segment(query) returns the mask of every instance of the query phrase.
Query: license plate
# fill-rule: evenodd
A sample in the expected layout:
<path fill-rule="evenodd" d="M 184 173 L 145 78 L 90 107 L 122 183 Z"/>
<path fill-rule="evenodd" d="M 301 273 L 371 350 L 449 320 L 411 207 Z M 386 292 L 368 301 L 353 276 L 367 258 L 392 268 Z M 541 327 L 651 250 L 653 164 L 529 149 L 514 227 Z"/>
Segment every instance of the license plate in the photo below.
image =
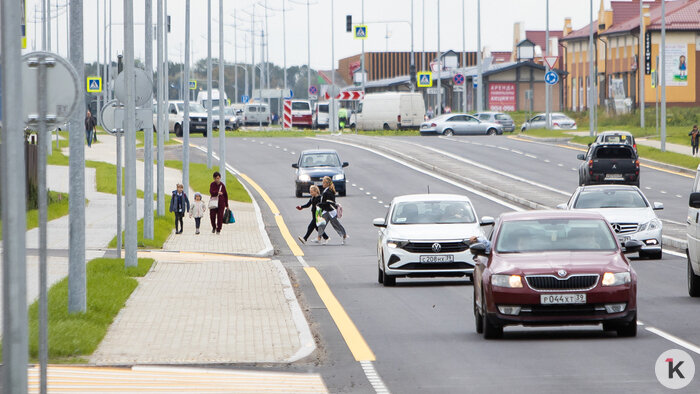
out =
<path fill-rule="evenodd" d="M 606 179 L 617 180 L 622 180 L 623 178 L 622 174 L 607 174 L 606 177 Z"/>
<path fill-rule="evenodd" d="M 586 304 L 586 294 L 548 294 L 546 295 L 541 295 L 541 304 L 545 305 L 560 304 Z"/>
<path fill-rule="evenodd" d="M 420 262 L 423 263 L 450 263 L 454 261 L 454 256 L 452 255 L 421 255 L 420 258 Z"/>
<path fill-rule="evenodd" d="M 624 245 L 624 243 L 630 240 L 632 238 L 628 236 L 623 236 L 625 237 L 618 237 L 619 242 Z"/>

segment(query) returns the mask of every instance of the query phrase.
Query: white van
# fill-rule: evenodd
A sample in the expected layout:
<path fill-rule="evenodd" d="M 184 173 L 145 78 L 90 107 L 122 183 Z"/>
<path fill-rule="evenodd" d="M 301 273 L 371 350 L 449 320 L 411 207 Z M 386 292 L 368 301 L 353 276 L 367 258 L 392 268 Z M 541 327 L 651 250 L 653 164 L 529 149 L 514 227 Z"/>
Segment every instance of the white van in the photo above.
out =
<path fill-rule="evenodd" d="M 316 129 L 329 128 L 329 102 L 318 102 L 314 104 L 313 121 L 312 128 Z"/>
<path fill-rule="evenodd" d="M 204 90 L 198 92 L 197 99 L 197 103 L 203 107 L 208 110 L 208 91 Z M 219 95 L 219 89 L 212 89 L 212 108 L 217 108 L 220 106 L 221 102 Z M 228 102 L 227 99 L 226 94 L 224 91 L 223 104 L 226 107 Z"/>
<path fill-rule="evenodd" d="M 291 100 L 292 127 L 297 127 L 304 128 L 302 127 L 311 128 L 312 126 L 312 109 L 311 104 L 309 100 Z"/>
<path fill-rule="evenodd" d="M 249 103 L 245 105 L 243 116 L 243 125 L 261 125 L 269 126 L 271 121 L 270 112 L 269 106 L 265 103 Z"/>
<path fill-rule="evenodd" d="M 377 130 L 382 129 L 387 130 L 392 129 L 419 128 L 425 113 L 425 106 L 423 98 L 420 93 L 401 92 L 386 92 L 384 93 L 374 93 L 366 94 L 364 98 L 360 103 L 357 112 L 351 116 L 350 127 L 362 130 Z"/>
<path fill-rule="evenodd" d="M 687 250 L 686 250 L 688 262 L 687 270 L 688 292 L 691 297 L 700 297 L 700 165 L 697 170 L 693 186 L 689 198 L 689 206 L 687 218 Z"/>

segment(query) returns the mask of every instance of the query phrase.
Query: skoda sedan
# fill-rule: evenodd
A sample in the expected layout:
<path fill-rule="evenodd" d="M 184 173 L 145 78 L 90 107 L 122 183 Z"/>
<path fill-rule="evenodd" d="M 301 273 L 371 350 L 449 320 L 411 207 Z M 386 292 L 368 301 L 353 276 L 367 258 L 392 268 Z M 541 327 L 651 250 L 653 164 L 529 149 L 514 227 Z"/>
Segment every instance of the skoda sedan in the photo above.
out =
<path fill-rule="evenodd" d="M 636 311 L 637 277 L 624 253 L 638 252 L 642 243 L 635 240 L 627 241 L 622 248 L 610 224 L 600 214 L 570 211 L 529 211 L 503 214 L 496 223 L 490 241 L 472 245 L 470 249 L 477 261 L 474 273 L 474 308 L 476 331 L 488 338 L 502 337 L 504 326 L 511 325 L 537 326 L 546 325 L 602 324 L 604 330 L 616 331 L 619 336 L 636 336 L 637 324 Z"/>
<path fill-rule="evenodd" d="M 302 151 L 297 162 L 292 164 L 292 167 L 296 169 L 295 174 L 295 197 L 302 197 L 302 193 L 308 193 L 311 185 L 316 185 L 321 188 L 323 178 L 328 175 L 332 180 L 337 193 L 341 196 L 346 196 L 346 176 L 344 170 L 350 163 L 341 161 L 336 151 L 331 149 L 317 149 Z"/>
<path fill-rule="evenodd" d="M 471 202 L 467 196 L 443 194 L 424 194 L 422 195 L 407 195 L 394 198 L 385 218 L 376 218 L 373 222 L 374 226 L 379 228 L 377 248 L 378 274 L 378 282 L 386 286 L 394 286 L 398 277 L 451 277 L 472 276 L 474 261 L 469 251 L 470 238 L 483 236 L 481 226 L 493 224 L 493 218 L 485 217 L 479 222 Z"/>

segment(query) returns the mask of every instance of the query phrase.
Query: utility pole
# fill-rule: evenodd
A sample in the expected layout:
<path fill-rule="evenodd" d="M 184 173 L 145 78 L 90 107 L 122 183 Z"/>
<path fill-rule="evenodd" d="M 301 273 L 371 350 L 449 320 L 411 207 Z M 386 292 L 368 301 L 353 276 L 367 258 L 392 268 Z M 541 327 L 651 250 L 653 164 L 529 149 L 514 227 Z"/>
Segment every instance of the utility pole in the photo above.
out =
<path fill-rule="evenodd" d="M 153 122 L 147 122 L 144 129 L 144 181 L 143 236 L 146 239 L 154 239 L 153 198 Z M 151 79 L 153 75 L 153 55 L 152 4 L 153 0 L 145 0 L 145 65 L 147 74 Z M 152 108 L 151 102 L 147 105 Z"/>
<path fill-rule="evenodd" d="M 361 83 L 363 95 L 365 94 L 365 90 L 366 78 L 367 74 L 365 68 L 365 40 L 361 40 L 361 51 L 362 49 L 361 58 Z M 362 0 L 361 7 L 361 24 L 365 26 L 364 13 L 364 0 Z"/>
<path fill-rule="evenodd" d="M 481 35 L 481 21 L 480 4 L 480 0 L 477 0 L 477 93 L 477 112 L 483 112 L 483 81 L 482 58 Z"/>
<path fill-rule="evenodd" d="M 286 0 L 282 0 L 283 30 L 283 35 L 282 33 L 283 41 L 283 57 L 284 77 L 284 91 L 288 90 L 287 79 L 287 74 L 286 51 Z M 237 67 L 236 72 L 237 74 Z"/>
<path fill-rule="evenodd" d="M 335 68 L 334 45 L 334 0 L 331 0 L 331 55 L 332 59 L 331 66 L 331 78 L 332 80 L 330 96 L 330 108 L 329 113 L 330 117 L 329 124 L 329 132 L 334 133 L 337 129 L 338 122 L 337 117 L 336 104 L 335 95 L 336 97 L 335 87 Z"/>
<path fill-rule="evenodd" d="M 463 17 L 462 26 L 462 40 L 463 44 L 462 59 L 462 67 L 466 70 L 467 65 L 466 54 L 466 25 L 465 21 L 466 19 L 465 4 L 465 0 L 462 0 L 462 19 Z M 462 85 L 463 86 L 462 97 L 462 102 L 463 112 L 467 114 L 467 101 L 466 86 Z"/>
<path fill-rule="evenodd" d="M 100 27 L 100 19 L 99 6 L 100 0 L 95 1 L 97 13 L 96 14 L 96 47 L 97 51 L 96 58 L 96 74 L 100 77 L 100 41 L 99 37 Z M 96 97 L 96 112 L 95 117 L 96 115 L 97 124 L 101 124 L 101 97 L 102 93 L 99 93 L 95 95 Z"/>
<path fill-rule="evenodd" d="M 157 139 L 157 216 L 165 216 L 164 176 L 164 152 L 165 134 L 169 133 L 169 126 L 166 121 L 167 99 L 164 89 L 164 81 L 167 70 L 163 61 L 164 55 L 164 0 L 157 0 L 157 58 L 158 66 L 157 74 L 158 78 L 157 85 L 158 98 L 157 103 L 158 112 Z"/>
<path fill-rule="evenodd" d="M 166 103 L 164 114 L 164 123 L 166 128 L 164 133 L 165 141 L 169 141 L 170 137 L 169 128 L 169 124 L 167 108 L 169 101 L 169 61 L 168 38 L 169 31 L 168 30 L 170 25 L 168 22 L 168 0 L 164 0 L 164 13 L 163 17 L 164 29 L 163 50 L 164 74 L 163 85 L 164 83 L 163 91 L 165 96 L 164 99 Z"/>
<path fill-rule="evenodd" d="M 437 83 L 437 94 L 436 98 L 437 102 L 435 112 L 438 116 L 442 114 L 441 107 L 442 109 L 441 81 L 442 61 L 442 56 L 440 42 L 440 5 L 440 0 L 437 0 L 437 48 L 438 60 Z"/>
<path fill-rule="evenodd" d="M 546 129 L 551 129 L 551 116 L 550 93 L 550 83 L 545 83 L 546 121 Z M 545 58 L 550 55 L 549 52 L 549 0 L 546 0 L 546 14 L 545 49 Z M 546 60 L 545 63 L 545 72 L 549 72 L 550 68 Z"/>
<path fill-rule="evenodd" d="M 307 0 L 307 54 L 307 93 L 310 89 L 311 85 L 310 50 L 310 2 L 311 1 Z"/>
<path fill-rule="evenodd" d="M 221 181 L 226 183 L 226 145 L 225 122 L 225 118 L 224 109 L 225 105 L 224 101 L 225 91 L 225 72 L 224 49 L 224 35 L 223 22 L 224 8 L 223 6 L 224 0 L 219 0 L 219 74 L 219 112 L 220 116 L 219 125 L 219 171 L 221 175 Z"/>
<path fill-rule="evenodd" d="M 266 88 L 268 90 L 270 89 L 269 68 L 269 38 L 268 17 L 268 13 L 267 0 L 264 1 L 265 15 L 265 62 Z M 267 97 L 268 108 L 270 108 L 271 113 L 270 98 L 271 97 Z M 224 179 L 222 175 L 222 180 Z"/>
<path fill-rule="evenodd" d="M 642 64 L 645 58 L 645 30 L 643 14 L 644 14 L 644 2 L 640 0 L 640 15 L 639 24 L 640 28 L 639 33 L 639 54 L 637 64 L 637 70 L 639 74 L 639 96 L 638 100 L 640 113 L 640 126 L 643 130 L 645 127 L 645 79 L 645 68 L 643 71 Z"/>
<path fill-rule="evenodd" d="M 86 277 L 85 244 L 85 176 L 84 125 L 83 121 L 85 108 L 84 96 L 78 96 L 81 103 L 71 117 L 69 128 L 69 234 L 69 272 L 68 309 L 69 313 L 81 313 L 86 312 Z M 83 30 L 83 0 L 70 0 L 70 61 L 77 73 L 78 81 L 84 81 Z"/>
<path fill-rule="evenodd" d="M 182 183 L 184 192 L 189 192 L 190 159 L 189 143 L 190 131 L 190 115 L 189 111 L 190 103 L 190 96 L 189 89 L 191 53 L 190 52 L 191 45 L 190 41 L 191 19 L 190 14 L 191 4 L 190 0 L 186 0 L 185 5 L 185 55 L 183 77 L 187 82 L 187 92 L 184 96 L 183 138 L 183 165 L 182 169 L 183 175 Z"/>
<path fill-rule="evenodd" d="M 124 37 L 125 83 L 127 99 L 125 105 L 124 127 L 125 145 L 125 199 L 126 203 L 125 214 L 125 267 L 134 267 L 138 265 L 137 258 L 137 211 L 136 180 L 136 129 L 135 114 L 136 110 L 135 97 L 134 37 L 134 25 L 133 0 L 124 0 Z"/>
<path fill-rule="evenodd" d="M 234 19 L 234 65 L 235 63 L 234 71 L 234 101 L 235 103 L 239 102 L 240 96 L 238 84 L 238 73 L 237 50 L 238 46 L 237 37 L 238 25 L 238 21 L 236 17 L 236 8 L 234 7 L 233 17 Z M 283 38 L 285 35 L 286 31 L 283 31 Z M 286 60 L 286 47 L 285 49 L 285 62 Z M 286 74 L 286 67 L 285 72 Z"/>
<path fill-rule="evenodd" d="M 589 9 L 590 14 L 589 17 L 590 20 L 589 25 L 589 46 L 588 50 L 589 58 L 589 83 L 588 94 L 589 120 L 589 136 L 594 136 L 595 130 L 595 121 L 594 117 L 595 105 L 596 105 L 594 89 L 595 85 L 594 81 L 595 79 L 595 66 L 594 64 L 595 60 L 594 53 L 595 49 L 594 44 L 593 13 L 593 0 L 590 0 Z"/>
<path fill-rule="evenodd" d="M 666 147 L 666 86 L 666 52 L 666 12 L 665 4 L 666 0 L 661 0 L 661 14 L 662 24 L 661 29 L 660 62 L 661 90 L 661 113 L 660 117 L 661 137 L 661 151 L 665 153 Z"/>
<path fill-rule="evenodd" d="M 410 63 L 409 74 L 410 74 L 409 78 L 411 87 L 411 92 L 415 92 L 415 76 L 416 70 L 415 66 L 414 45 L 414 0 L 410 0 L 411 2 L 411 44 Z"/>
<path fill-rule="evenodd" d="M 207 0 L 207 76 L 207 91 L 208 95 L 207 100 L 207 108 L 208 112 L 207 119 L 207 168 L 211 169 L 213 164 L 212 149 L 212 118 L 213 114 L 212 101 L 212 60 L 211 56 L 212 48 L 211 42 L 212 38 L 211 21 L 212 16 L 211 13 L 211 0 Z"/>

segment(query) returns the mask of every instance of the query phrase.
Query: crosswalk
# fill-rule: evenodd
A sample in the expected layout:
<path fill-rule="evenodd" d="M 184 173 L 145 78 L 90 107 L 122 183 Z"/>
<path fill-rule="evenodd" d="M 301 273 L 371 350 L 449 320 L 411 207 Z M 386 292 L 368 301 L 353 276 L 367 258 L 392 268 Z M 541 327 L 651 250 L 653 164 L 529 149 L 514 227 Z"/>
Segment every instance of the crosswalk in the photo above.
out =
<path fill-rule="evenodd" d="M 329 393 L 320 374 L 310 373 L 290 373 L 282 372 L 201 368 L 135 366 L 130 368 L 53 366 L 48 366 L 48 392 L 53 393 L 127 393 L 131 392 L 146 393 Z M 39 393 L 39 366 L 30 366 L 28 372 L 30 393 Z"/>

